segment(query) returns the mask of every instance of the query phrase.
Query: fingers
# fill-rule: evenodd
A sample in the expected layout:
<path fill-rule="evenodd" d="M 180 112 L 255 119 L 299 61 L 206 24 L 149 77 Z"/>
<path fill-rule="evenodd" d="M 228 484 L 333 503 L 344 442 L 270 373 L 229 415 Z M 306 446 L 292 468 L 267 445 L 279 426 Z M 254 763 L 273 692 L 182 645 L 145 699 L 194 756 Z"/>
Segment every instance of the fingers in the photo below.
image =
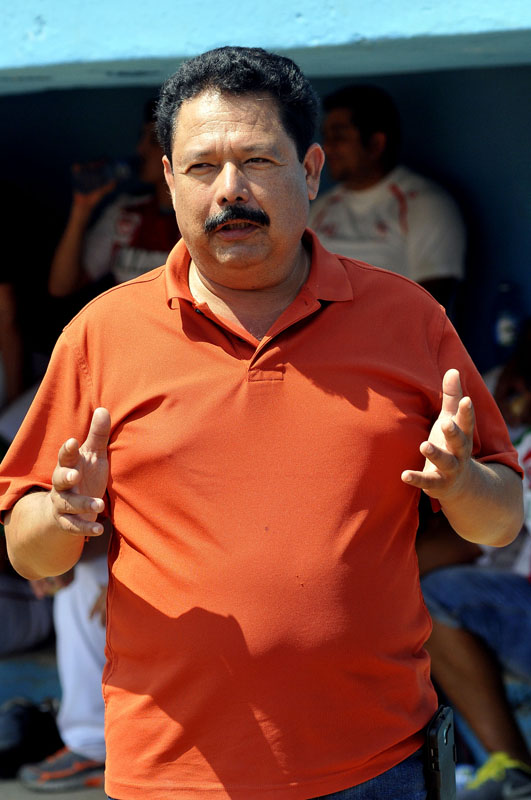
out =
<path fill-rule="evenodd" d="M 53 514 L 55 524 L 64 532 L 88 537 L 99 536 L 104 532 L 104 526 L 95 519 L 95 514 L 88 515 L 91 519 L 80 514 L 76 514 L 71 511 L 61 512 L 60 507 L 54 505 Z"/>
<path fill-rule="evenodd" d="M 465 436 L 471 442 L 474 433 L 475 423 L 475 414 L 472 401 L 470 397 L 463 397 L 459 402 L 457 414 L 455 416 L 455 423 Z"/>
<path fill-rule="evenodd" d="M 471 454 L 474 429 L 475 425 L 475 416 L 472 401 L 468 396 L 460 400 L 456 414 L 453 418 L 449 417 L 441 420 L 441 430 L 443 434 L 447 450 L 453 455 L 460 459 L 468 458 Z M 431 459 L 431 454 L 437 449 L 430 451 L 422 447 L 428 443 L 423 443 L 421 450 L 425 456 Z"/>
<path fill-rule="evenodd" d="M 459 372 L 455 369 L 449 369 L 443 377 L 442 386 L 442 406 L 441 411 L 446 414 L 453 416 L 457 414 L 459 402 L 463 396 Z"/>
<path fill-rule="evenodd" d="M 431 496 L 441 498 L 459 490 L 468 475 L 472 456 L 475 419 L 473 404 L 469 397 L 464 397 L 458 370 L 450 369 L 444 375 L 442 385 L 442 410 L 433 426 L 428 440 L 420 444 L 420 451 L 426 460 L 423 471 L 405 470 L 401 476 L 403 482 L 421 489 Z"/>
<path fill-rule="evenodd" d="M 99 535 L 103 532 L 103 526 L 96 521 L 96 516 L 104 511 L 104 501 L 100 498 L 82 495 L 75 491 L 75 487 L 81 478 L 78 470 L 61 467 L 59 463 L 53 473 L 52 482 L 52 488 L 50 495 L 52 506 L 52 514 L 56 523 L 62 530 L 90 536 Z"/>
<path fill-rule="evenodd" d="M 58 491 L 54 485 L 51 491 L 51 497 L 55 512 L 59 515 L 68 514 L 85 514 L 92 515 L 94 518 L 104 510 L 104 501 L 100 498 L 82 495 L 73 491 L 67 490 L 62 490 Z"/>
<path fill-rule="evenodd" d="M 460 458 L 466 458 L 470 456 L 472 448 L 472 441 L 475 424 L 475 415 L 472 400 L 468 397 L 463 397 L 462 387 L 458 370 L 450 368 L 443 377 L 442 389 L 443 393 L 441 413 L 439 418 L 441 431 L 444 437 L 446 446 L 450 452 Z M 427 453 L 422 452 L 428 457 Z"/>
<path fill-rule="evenodd" d="M 94 453 L 101 456 L 106 454 L 110 435 L 111 425 L 110 415 L 107 409 L 103 408 L 96 408 L 92 417 L 91 423 L 87 437 L 83 445 L 83 449 Z"/>
<path fill-rule="evenodd" d="M 77 463 L 79 456 L 79 445 L 76 439 L 70 438 L 60 447 L 58 458 L 58 465 L 65 468 L 74 467 Z"/>
<path fill-rule="evenodd" d="M 404 483 L 421 489 L 431 497 L 440 497 L 456 489 L 463 478 L 464 467 L 463 462 L 448 452 L 439 448 L 428 442 L 424 442 L 419 449 L 426 459 L 426 465 L 422 471 L 406 470 L 402 473 L 401 478 Z"/>
<path fill-rule="evenodd" d="M 109 412 L 103 408 L 97 408 L 93 414 L 86 440 L 80 448 L 77 440 L 73 438 L 67 440 L 60 448 L 57 464 L 52 476 L 52 489 L 49 496 L 51 501 L 51 513 L 56 525 L 65 531 L 92 536 L 100 535 L 104 529 L 96 518 L 104 509 L 104 502 L 101 498 L 105 490 L 108 469 L 107 458 L 107 449 L 111 425 Z"/>
<path fill-rule="evenodd" d="M 469 397 L 464 397 L 458 370 L 454 369 L 449 369 L 443 377 L 442 388 L 442 403 L 441 412 L 445 415 L 456 418 L 457 425 L 468 435 L 473 433 L 474 419 L 472 402 Z"/>

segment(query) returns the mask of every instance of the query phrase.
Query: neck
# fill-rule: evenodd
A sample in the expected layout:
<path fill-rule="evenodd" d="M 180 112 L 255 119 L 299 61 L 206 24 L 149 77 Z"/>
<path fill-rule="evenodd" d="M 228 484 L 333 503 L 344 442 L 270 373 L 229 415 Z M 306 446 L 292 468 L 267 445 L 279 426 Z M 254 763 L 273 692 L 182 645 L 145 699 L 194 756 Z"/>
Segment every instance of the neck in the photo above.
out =
<path fill-rule="evenodd" d="M 262 339 L 272 325 L 295 298 L 308 275 L 310 266 L 310 256 L 302 245 L 292 268 L 284 280 L 275 285 L 262 288 L 242 289 L 227 287 L 208 278 L 192 260 L 190 265 L 189 276 L 190 291 L 196 302 L 207 304 L 216 315 L 230 321 L 238 323 L 257 339 Z"/>
<path fill-rule="evenodd" d="M 356 191 L 361 191 L 369 189 L 375 186 L 379 183 L 389 174 L 390 170 L 386 170 L 379 168 L 370 173 L 362 176 L 347 177 L 347 179 L 343 181 L 343 185 L 346 189 Z"/>

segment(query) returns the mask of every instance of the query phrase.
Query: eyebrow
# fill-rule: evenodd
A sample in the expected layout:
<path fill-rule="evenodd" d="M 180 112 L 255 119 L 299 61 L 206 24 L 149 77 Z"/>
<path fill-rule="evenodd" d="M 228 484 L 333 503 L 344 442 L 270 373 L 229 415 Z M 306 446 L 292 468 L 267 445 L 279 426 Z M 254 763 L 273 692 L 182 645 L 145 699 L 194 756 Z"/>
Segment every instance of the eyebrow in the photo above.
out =
<path fill-rule="evenodd" d="M 258 152 L 267 153 L 277 158 L 280 158 L 280 154 L 277 149 L 272 144 L 263 142 L 257 142 L 253 144 L 243 144 L 238 146 L 237 150 L 246 154 L 254 153 Z M 214 147 L 197 150 L 184 151 L 181 156 L 182 160 L 191 161 L 201 161 L 210 157 L 216 152 L 216 147 Z"/>

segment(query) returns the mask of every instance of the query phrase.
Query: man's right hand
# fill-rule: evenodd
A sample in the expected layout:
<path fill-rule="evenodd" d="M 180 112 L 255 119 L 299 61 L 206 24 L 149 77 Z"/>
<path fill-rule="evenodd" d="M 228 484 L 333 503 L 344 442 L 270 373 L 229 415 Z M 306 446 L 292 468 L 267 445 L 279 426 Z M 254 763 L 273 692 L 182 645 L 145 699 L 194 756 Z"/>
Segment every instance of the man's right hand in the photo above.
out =
<path fill-rule="evenodd" d="M 104 162 L 91 162 L 83 164 L 76 163 L 71 168 L 73 183 L 73 202 L 74 206 L 80 206 L 91 211 L 97 207 L 108 194 L 115 190 L 117 184 L 114 178 L 109 179 L 106 175 Z"/>
<path fill-rule="evenodd" d="M 57 526 L 66 532 L 88 536 L 97 536 L 104 532 L 103 525 L 95 521 L 104 508 L 103 496 L 106 490 L 108 475 L 108 459 L 107 450 L 111 425 L 109 412 L 104 408 L 97 408 L 94 412 L 87 437 L 81 446 L 72 438 L 67 440 L 60 449 L 57 463 L 52 478 L 52 489 L 49 495 L 52 516 Z"/>

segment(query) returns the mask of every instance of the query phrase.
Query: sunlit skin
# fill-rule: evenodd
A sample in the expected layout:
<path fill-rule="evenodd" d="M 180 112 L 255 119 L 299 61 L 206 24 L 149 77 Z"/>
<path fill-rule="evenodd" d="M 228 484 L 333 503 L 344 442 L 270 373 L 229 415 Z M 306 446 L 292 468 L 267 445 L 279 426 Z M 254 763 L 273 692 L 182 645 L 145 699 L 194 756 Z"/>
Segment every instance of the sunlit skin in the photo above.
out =
<path fill-rule="evenodd" d="M 381 158 L 385 145 L 385 133 L 375 132 L 367 144 L 363 144 L 358 128 L 352 123 L 350 110 L 343 108 L 337 108 L 331 110 L 326 116 L 323 126 L 323 146 L 326 156 L 327 168 L 334 180 L 343 184 L 349 190 L 361 190 L 369 188 L 379 182 L 385 175 L 387 171 L 381 164 Z"/>
<path fill-rule="evenodd" d="M 301 164 L 298 158 L 295 143 L 282 126 L 275 101 L 269 95 L 251 94 L 238 97 L 207 91 L 183 104 L 178 113 L 171 163 L 163 158 L 166 179 L 172 196 L 178 224 L 192 257 L 191 282 L 193 273 L 204 284 L 208 284 L 216 294 L 223 295 L 225 290 L 285 293 L 290 296 L 308 268 L 309 261 L 300 241 L 307 222 L 309 203 L 317 194 L 324 155 L 319 145 L 311 144 Z M 238 220 L 207 233 L 204 229 L 205 221 L 229 205 L 237 203 L 251 209 L 264 211 L 270 219 L 269 226 Z"/>

